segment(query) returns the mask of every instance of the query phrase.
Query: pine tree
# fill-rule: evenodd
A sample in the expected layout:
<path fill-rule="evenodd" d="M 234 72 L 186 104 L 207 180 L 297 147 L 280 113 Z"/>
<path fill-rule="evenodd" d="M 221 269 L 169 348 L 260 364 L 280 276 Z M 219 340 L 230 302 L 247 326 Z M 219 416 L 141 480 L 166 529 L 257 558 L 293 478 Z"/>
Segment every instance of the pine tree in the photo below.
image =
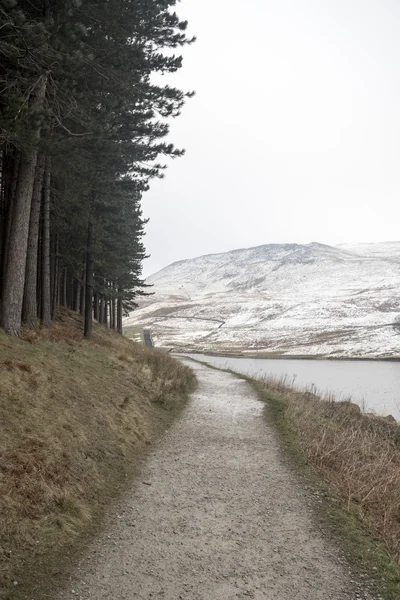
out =
<path fill-rule="evenodd" d="M 0 100 L 0 140 L 1 174 L 0 194 L 1 322 L 8 333 L 19 334 L 23 309 L 24 322 L 34 326 L 39 316 L 47 326 L 55 315 L 58 302 L 85 314 L 85 334 L 90 334 L 95 295 L 94 315 L 121 331 L 123 311 L 135 306 L 135 297 L 146 290 L 141 275 L 141 262 L 145 255 L 142 239 L 145 225 L 140 210 L 141 198 L 153 177 L 162 177 L 164 166 L 158 161 L 160 156 L 179 157 L 184 153 L 165 140 L 169 130 L 166 120 L 179 114 L 184 103 L 191 95 L 173 87 L 154 85 L 153 73 L 173 73 L 181 67 L 182 58 L 170 52 L 194 41 L 186 36 L 187 24 L 174 13 L 175 0 L 85 0 L 0 0 L 0 81 L 3 91 Z M 46 156 L 45 170 L 41 161 Z"/>

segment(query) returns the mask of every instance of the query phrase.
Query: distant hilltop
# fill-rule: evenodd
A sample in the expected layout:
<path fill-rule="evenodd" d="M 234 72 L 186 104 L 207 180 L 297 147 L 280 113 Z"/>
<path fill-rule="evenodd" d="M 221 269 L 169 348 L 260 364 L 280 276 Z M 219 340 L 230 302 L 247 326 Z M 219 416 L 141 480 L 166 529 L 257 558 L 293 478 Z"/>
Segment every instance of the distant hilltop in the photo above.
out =
<path fill-rule="evenodd" d="M 137 326 L 151 328 L 154 342 L 158 346 L 183 350 L 235 353 L 319 356 L 387 357 L 400 356 L 400 327 L 396 324 L 400 311 L 400 242 L 388 242 L 373 244 L 344 244 L 335 247 L 314 242 L 309 244 L 270 244 L 218 254 L 213 254 L 174 263 L 151 276 L 147 282 L 153 285 L 154 295 L 144 301 L 125 321 L 126 332 Z"/>

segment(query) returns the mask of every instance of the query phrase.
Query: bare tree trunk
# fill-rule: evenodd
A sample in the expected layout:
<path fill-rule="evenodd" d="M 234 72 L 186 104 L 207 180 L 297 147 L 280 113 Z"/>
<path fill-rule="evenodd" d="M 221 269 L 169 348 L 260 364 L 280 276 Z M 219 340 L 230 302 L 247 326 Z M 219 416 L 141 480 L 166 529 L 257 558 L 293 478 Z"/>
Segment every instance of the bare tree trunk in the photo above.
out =
<path fill-rule="evenodd" d="M 111 308 L 110 321 L 110 325 L 111 329 L 115 331 L 116 329 L 116 301 L 114 297 L 113 297 L 111 301 Z"/>
<path fill-rule="evenodd" d="M 4 290 L 2 306 L 2 325 L 6 332 L 12 335 L 19 335 L 21 327 L 22 308 L 24 292 L 30 214 L 37 159 L 37 145 L 40 139 L 40 127 L 37 128 L 32 148 L 21 153 L 18 181 L 13 212 L 8 251 L 8 257 L 6 270 L 4 274 Z M 31 108 L 40 109 L 43 105 L 46 90 L 47 76 L 42 76 L 32 97 Z"/>
<path fill-rule="evenodd" d="M 93 227 L 91 222 L 89 220 L 88 227 L 86 259 L 86 274 L 85 297 L 85 308 L 84 331 L 85 337 L 90 337 L 92 332 L 93 306 L 93 272 L 94 268 L 93 255 Z"/>
<path fill-rule="evenodd" d="M 46 168 L 44 181 L 43 198 L 43 217 L 42 240 L 42 264 L 41 277 L 42 281 L 41 290 L 41 316 L 43 325 L 50 328 L 51 322 L 51 299 L 50 276 L 50 196 L 51 174 L 51 161 L 50 157 L 46 157 Z"/>
<path fill-rule="evenodd" d="M 100 296 L 100 300 L 99 317 L 99 322 L 100 324 L 104 324 L 104 296 L 102 293 Z"/>
<path fill-rule="evenodd" d="M 37 156 L 37 150 L 30 150 L 22 154 L 21 159 L 19 178 L 15 201 L 8 251 L 7 267 L 5 273 L 2 312 L 2 325 L 6 332 L 12 335 L 19 335 L 21 327 L 22 307 L 24 290 L 30 213 Z"/>
<path fill-rule="evenodd" d="M 82 279 L 83 283 L 82 288 L 81 297 L 80 312 L 83 317 L 85 314 L 85 294 L 86 278 L 85 271 L 82 271 Z"/>
<path fill-rule="evenodd" d="M 62 306 L 62 295 L 63 271 L 60 266 L 60 260 L 59 262 L 58 275 L 57 294 L 57 305 L 58 307 Z"/>
<path fill-rule="evenodd" d="M 8 191 L 4 217 L 3 231 L 2 250 L 1 279 L 0 283 L 1 287 L 1 297 L 3 296 L 4 290 L 5 275 L 7 270 L 9 251 L 9 246 L 13 214 L 13 210 L 18 180 L 20 160 L 21 154 L 15 150 L 15 155 L 13 161 L 12 175 Z"/>
<path fill-rule="evenodd" d="M 44 166 L 42 158 L 39 158 L 36 169 L 30 218 L 25 281 L 23 309 L 22 321 L 28 325 L 34 327 L 38 325 L 37 281 L 38 279 L 38 253 L 39 237 L 40 211 L 42 195 Z"/>
<path fill-rule="evenodd" d="M 13 211 L 15 199 L 15 195 L 17 190 L 19 167 L 21 156 L 20 152 L 14 150 L 13 154 L 10 158 L 8 166 L 10 170 L 9 177 L 10 177 L 9 181 L 4 181 L 6 188 L 4 191 L 3 221 L 2 234 L 2 246 L 1 269 L 1 275 L 0 286 L 1 284 L 0 296 L 3 296 L 4 286 L 4 279 L 7 269 L 9 249 Z"/>
<path fill-rule="evenodd" d="M 55 236 L 54 245 L 53 265 L 52 284 L 52 292 L 51 311 L 51 315 L 52 319 L 55 319 L 57 312 L 58 296 L 59 292 L 58 288 L 59 284 L 59 268 L 58 245 L 58 235 Z"/>
<path fill-rule="evenodd" d="M 63 307 L 67 308 L 67 268 L 64 268 L 63 271 L 62 293 L 61 298 L 61 303 Z"/>
<path fill-rule="evenodd" d="M 75 288 L 74 301 L 74 305 L 73 309 L 75 312 L 79 312 L 80 310 L 81 296 L 81 285 L 80 281 L 76 278 L 75 279 Z"/>
<path fill-rule="evenodd" d="M 99 296 L 97 292 L 95 292 L 94 295 L 94 318 L 98 323 L 99 319 Z"/>
<path fill-rule="evenodd" d="M 73 288 L 73 280 L 70 276 L 68 271 L 67 269 L 66 284 L 66 289 L 65 293 L 66 297 L 66 306 L 68 309 L 72 309 Z"/>
<path fill-rule="evenodd" d="M 104 307 L 104 324 L 107 328 L 108 326 L 108 312 L 109 300 L 106 296 L 105 298 Z"/>
<path fill-rule="evenodd" d="M 117 303 L 117 329 L 118 333 L 122 334 L 123 331 L 122 326 L 122 315 L 123 311 L 122 302 L 122 298 L 118 298 Z"/>
<path fill-rule="evenodd" d="M 2 266 L 2 291 L 4 291 L 4 286 L 5 276 L 7 269 L 10 246 L 10 240 L 12 223 L 14 211 L 15 197 L 17 190 L 20 163 L 21 159 L 21 155 L 16 149 L 13 163 L 13 167 L 11 180 L 8 192 L 6 212 L 5 216 L 4 231 Z"/>

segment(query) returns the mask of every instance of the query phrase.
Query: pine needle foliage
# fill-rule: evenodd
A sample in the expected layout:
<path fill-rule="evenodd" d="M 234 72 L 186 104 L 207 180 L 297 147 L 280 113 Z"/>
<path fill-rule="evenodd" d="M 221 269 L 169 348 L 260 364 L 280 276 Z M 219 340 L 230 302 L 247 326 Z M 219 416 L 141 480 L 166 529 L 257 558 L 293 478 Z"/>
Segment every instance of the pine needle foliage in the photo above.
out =
<path fill-rule="evenodd" d="M 145 249 L 143 243 L 145 221 L 141 211 L 141 199 L 152 178 L 163 177 L 165 157 L 179 158 L 184 152 L 167 141 L 169 119 L 177 117 L 186 101 L 193 93 L 158 83 L 163 75 L 174 73 L 183 66 L 179 50 L 195 40 L 187 35 L 187 22 L 180 20 L 175 11 L 177 0 L 0 0 L 0 222 L 1 326 L 10 334 L 19 335 L 23 323 L 48 325 L 60 304 L 85 314 L 85 332 L 90 335 L 92 317 L 121 332 L 123 312 L 133 309 L 137 295 L 147 293 L 141 274 Z"/>

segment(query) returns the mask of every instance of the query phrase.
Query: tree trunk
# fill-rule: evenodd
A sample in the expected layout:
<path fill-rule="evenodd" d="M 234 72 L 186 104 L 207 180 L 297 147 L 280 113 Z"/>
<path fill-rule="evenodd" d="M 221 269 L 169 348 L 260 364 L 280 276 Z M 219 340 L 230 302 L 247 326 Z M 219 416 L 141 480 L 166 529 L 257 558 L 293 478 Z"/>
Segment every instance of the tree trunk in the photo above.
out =
<path fill-rule="evenodd" d="M 122 334 L 123 330 L 122 329 L 122 315 L 123 311 L 122 302 L 122 298 L 118 298 L 117 303 L 117 329 L 118 333 Z"/>
<path fill-rule="evenodd" d="M 19 335 L 21 326 L 22 309 L 24 290 L 30 215 L 37 155 L 37 150 L 30 150 L 22 154 L 20 167 L 18 187 L 17 188 L 8 250 L 7 265 L 5 273 L 2 312 L 2 325 L 6 332 L 12 335 Z"/>
<path fill-rule="evenodd" d="M 115 331 L 116 329 L 116 303 L 115 298 L 112 298 L 111 303 L 110 323 L 110 325 L 111 329 Z"/>
<path fill-rule="evenodd" d="M 99 296 L 97 292 L 95 292 L 94 295 L 94 318 L 98 323 L 99 321 Z"/>
<path fill-rule="evenodd" d="M 86 278 L 85 271 L 82 271 L 82 279 L 83 283 L 82 288 L 81 297 L 80 312 L 83 317 L 85 314 L 85 294 Z"/>
<path fill-rule="evenodd" d="M 63 271 L 62 291 L 61 298 L 61 305 L 66 308 L 67 308 L 67 268 L 64 268 Z"/>
<path fill-rule="evenodd" d="M 1 297 L 3 296 L 4 290 L 5 275 L 7 270 L 9 251 L 9 245 L 13 215 L 13 210 L 18 180 L 20 160 L 21 154 L 15 150 L 12 166 L 12 176 L 7 192 L 7 199 L 4 216 L 2 250 L 1 279 L 0 283 L 1 287 Z"/>
<path fill-rule="evenodd" d="M 107 328 L 108 326 L 108 311 L 109 301 L 108 297 L 105 297 L 104 308 L 104 324 Z"/>
<path fill-rule="evenodd" d="M 104 296 L 102 293 L 100 296 L 99 319 L 99 322 L 100 324 L 104 324 Z"/>
<path fill-rule="evenodd" d="M 73 288 L 73 279 L 69 276 L 69 272 L 67 270 L 66 283 L 66 290 L 65 292 L 66 306 L 68 309 L 72 309 Z"/>
<path fill-rule="evenodd" d="M 93 272 L 94 268 L 93 255 L 93 227 L 91 222 L 89 220 L 88 227 L 86 259 L 86 274 L 85 297 L 85 309 L 84 332 L 85 337 L 90 337 L 92 332 L 92 324 L 93 312 L 92 308 L 93 302 Z"/>
<path fill-rule="evenodd" d="M 75 312 L 79 312 L 80 310 L 81 296 L 81 284 L 79 280 L 75 278 L 75 288 L 74 301 L 74 305 L 73 309 Z"/>
<path fill-rule="evenodd" d="M 54 245 L 53 265 L 52 284 L 52 294 L 51 311 L 51 315 L 52 319 L 55 319 L 57 312 L 58 296 L 59 292 L 58 288 L 59 284 L 59 268 L 58 245 L 58 235 L 55 236 Z"/>
<path fill-rule="evenodd" d="M 12 335 L 19 335 L 21 327 L 22 309 L 24 290 L 30 215 L 37 157 L 37 148 L 40 138 L 40 128 L 39 126 L 32 141 L 32 148 L 22 151 L 19 168 L 18 183 L 16 191 L 8 249 L 8 256 L 6 270 L 4 274 L 4 290 L 2 306 L 2 325 L 6 332 Z M 43 105 L 46 91 L 47 77 L 43 75 L 32 98 L 31 108 L 40 110 Z"/>
<path fill-rule="evenodd" d="M 40 212 L 42 193 L 44 168 L 42 159 L 38 159 L 36 170 L 33 193 L 29 229 L 25 282 L 23 310 L 22 321 L 28 325 L 33 327 L 37 326 L 38 322 L 37 288 L 38 272 L 38 254 L 39 236 Z"/>
<path fill-rule="evenodd" d="M 51 174 L 51 161 L 50 157 L 46 157 L 46 168 L 44 181 L 43 198 L 43 217 L 42 240 L 42 254 L 41 258 L 42 262 L 41 279 L 42 283 L 41 288 L 41 312 L 42 324 L 48 328 L 51 324 L 51 298 L 50 275 L 50 196 Z"/>
<path fill-rule="evenodd" d="M 62 305 L 62 287 L 63 271 L 60 266 L 60 260 L 59 262 L 58 275 L 57 294 L 57 307 L 63 306 Z"/>

